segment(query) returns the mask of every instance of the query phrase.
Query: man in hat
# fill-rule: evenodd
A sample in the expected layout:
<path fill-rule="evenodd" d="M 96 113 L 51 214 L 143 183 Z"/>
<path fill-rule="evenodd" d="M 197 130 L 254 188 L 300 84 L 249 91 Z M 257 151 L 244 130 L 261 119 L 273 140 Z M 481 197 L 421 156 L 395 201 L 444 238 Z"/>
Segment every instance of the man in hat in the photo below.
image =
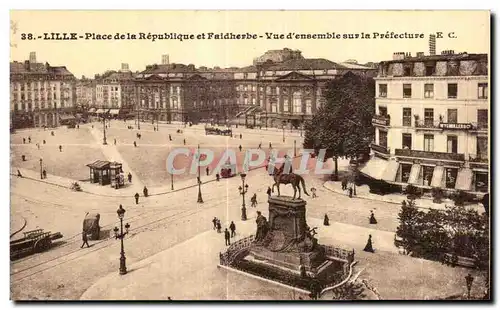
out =
<path fill-rule="evenodd" d="M 230 245 L 230 234 L 227 228 L 226 227 L 224 233 L 225 241 L 225 245 L 228 245 L 226 246 Z"/>
<path fill-rule="evenodd" d="M 85 245 L 87 245 L 87 247 L 91 247 L 90 246 L 88 242 L 88 239 L 86 230 L 83 230 L 82 234 L 82 238 L 83 244 L 81 246 L 82 249 L 84 246 Z"/>
<path fill-rule="evenodd" d="M 229 227 L 231 231 L 231 237 L 234 237 L 235 235 L 236 226 L 235 225 L 233 221 L 232 220 Z"/>
<path fill-rule="evenodd" d="M 137 192 L 134 196 L 136 204 L 140 203 L 139 202 L 139 195 Z"/>

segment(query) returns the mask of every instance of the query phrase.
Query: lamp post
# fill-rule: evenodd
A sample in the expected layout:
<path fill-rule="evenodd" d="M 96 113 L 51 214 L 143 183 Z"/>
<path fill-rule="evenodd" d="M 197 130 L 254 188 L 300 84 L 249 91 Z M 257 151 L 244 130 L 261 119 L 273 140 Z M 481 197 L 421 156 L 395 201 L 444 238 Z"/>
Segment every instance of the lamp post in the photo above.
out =
<path fill-rule="evenodd" d="M 105 120 L 106 121 L 105 115 L 104 113 L 102 117 L 103 119 L 103 145 L 107 145 L 106 134 L 106 124 Z"/>
<path fill-rule="evenodd" d="M 474 278 L 470 273 L 465 277 L 467 288 L 467 298 L 470 299 L 471 295 L 471 291 L 472 285 Z"/>
<path fill-rule="evenodd" d="M 198 143 L 198 178 L 198 197 L 197 201 L 198 203 L 202 203 L 204 202 L 202 197 L 201 188 L 201 182 L 200 165 L 200 147 Z"/>
<path fill-rule="evenodd" d="M 239 187 L 239 192 L 242 196 L 242 207 L 241 211 L 242 211 L 241 215 L 241 219 L 244 221 L 247 220 L 246 210 L 245 201 L 245 194 L 247 193 L 248 189 L 248 184 L 245 184 L 245 180 L 246 174 L 244 173 L 242 173 L 240 174 L 242 182 L 242 186 Z"/>
<path fill-rule="evenodd" d="M 40 163 L 40 178 L 43 179 L 43 160 L 41 157 L 39 161 Z"/>
<path fill-rule="evenodd" d="M 296 151 L 296 140 L 294 140 L 294 157 L 296 157 L 297 156 Z"/>
<path fill-rule="evenodd" d="M 140 124 L 139 111 L 139 107 L 137 104 L 137 127 L 139 131 L 140 129 Z"/>
<path fill-rule="evenodd" d="M 283 144 L 285 141 L 285 126 L 286 125 L 282 124 L 283 136 Z"/>
<path fill-rule="evenodd" d="M 129 231 L 130 225 L 128 222 L 125 226 L 125 233 L 123 230 L 123 220 L 125 212 L 126 212 L 124 208 L 120 205 L 118 210 L 117 211 L 118 216 L 120 220 L 120 231 L 116 225 L 113 230 L 115 234 L 115 239 L 120 239 L 121 243 L 120 260 L 119 275 L 123 275 L 127 273 L 126 264 L 126 258 L 125 256 L 123 240 L 125 236 Z"/>

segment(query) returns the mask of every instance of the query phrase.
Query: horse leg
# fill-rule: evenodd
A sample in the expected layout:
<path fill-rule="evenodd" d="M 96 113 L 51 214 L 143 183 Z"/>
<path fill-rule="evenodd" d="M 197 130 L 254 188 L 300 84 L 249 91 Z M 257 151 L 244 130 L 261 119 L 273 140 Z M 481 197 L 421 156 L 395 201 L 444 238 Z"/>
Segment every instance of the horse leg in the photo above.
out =
<path fill-rule="evenodd" d="M 293 200 L 295 200 L 297 190 L 296 187 L 294 183 L 291 183 L 294 191 Z"/>
<path fill-rule="evenodd" d="M 278 198 L 280 195 L 280 185 L 278 182 L 277 184 Z"/>
<path fill-rule="evenodd" d="M 297 182 L 298 183 L 296 187 L 297 187 L 299 194 L 298 199 L 301 199 L 301 193 L 300 184 Z"/>

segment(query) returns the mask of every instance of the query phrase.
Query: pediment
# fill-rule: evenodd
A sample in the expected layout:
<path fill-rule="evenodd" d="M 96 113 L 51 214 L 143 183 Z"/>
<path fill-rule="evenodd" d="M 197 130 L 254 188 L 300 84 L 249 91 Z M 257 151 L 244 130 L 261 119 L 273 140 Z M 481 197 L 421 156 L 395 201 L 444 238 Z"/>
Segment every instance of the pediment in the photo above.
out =
<path fill-rule="evenodd" d="M 153 80 L 163 80 L 165 79 L 160 76 L 156 74 L 153 74 L 149 76 L 145 79 L 151 81 L 151 80 L 155 81 Z"/>
<path fill-rule="evenodd" d="M 299 73 L 294 71 L 293 71 L 275 80 L 279 81 L 298 80 L 312 80 L 314 79 L 310 77 Z"/>

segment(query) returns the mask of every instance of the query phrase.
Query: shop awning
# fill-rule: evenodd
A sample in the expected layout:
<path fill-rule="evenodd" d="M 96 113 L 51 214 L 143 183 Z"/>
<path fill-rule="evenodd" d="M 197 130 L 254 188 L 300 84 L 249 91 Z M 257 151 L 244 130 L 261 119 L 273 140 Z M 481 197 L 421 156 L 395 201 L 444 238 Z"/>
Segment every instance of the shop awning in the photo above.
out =
<path fill-rule="evenodd" d="M 109 114 L 114 115 L 118 115 L 120 110 L 118 109 L 110 109 L 109 112 Z"/>
<path fill-rule="evenodd" d="M 378 180 L 382 178 L 382 175 L 386 168 L 388 164 L 388 161 L 381 159 L 377 157 L 372 157 L 365 165 L 365 166 L 360 169 L 360 172 L 374 179 Z"/>
<path fill-rule="evenodd" d="M 398 162 L 395 160 L 389 160 L 386 168 L 382 176 L 382 180 L 387 181 L 394 182 L 396 178 L 397 173 L 399 166 L 399 162 Z"/>
<path fill-rule="evenodd" d="M 432 187 L 441 187 L 442 185 L 442 180 L 444 173 L 444 167 L 442 166 L 436 166 L 434 169 L 431 184 Z"/>
<path fill-rule="evenodd" d="M 472 182 L 472 178 L 473 174 L 471 169 L 467 168 L 462 168 L 458 173 L 456 182 L 455 187 L 455 189 L 460 190 L 467 190 L 465 191 L 471 190 Z"/>
<path fill-rule="evenodd" d="M 421 168 L 421 165 L 419 164 L 414 164 L 411 169 L 409 178 L 408 183 L 411 184 L 417 184 Z"/>
<path fill-rule="evenodd" d="M 59 115 L 60 120 L 71 120 L 76 118 L 72 115 L 67 114 L 65 115 Z"/>
<path fill-rule="evenodd" d="M 105 111 L 103 109 L 99 109 L 95 112 L 98 114 L 101 114 Z"/>
<path fill-rule="evenodd" d="M 90 108 L 88 112 L 91 113 L 93 113 L 97 110 L 94 108 Z"/>

